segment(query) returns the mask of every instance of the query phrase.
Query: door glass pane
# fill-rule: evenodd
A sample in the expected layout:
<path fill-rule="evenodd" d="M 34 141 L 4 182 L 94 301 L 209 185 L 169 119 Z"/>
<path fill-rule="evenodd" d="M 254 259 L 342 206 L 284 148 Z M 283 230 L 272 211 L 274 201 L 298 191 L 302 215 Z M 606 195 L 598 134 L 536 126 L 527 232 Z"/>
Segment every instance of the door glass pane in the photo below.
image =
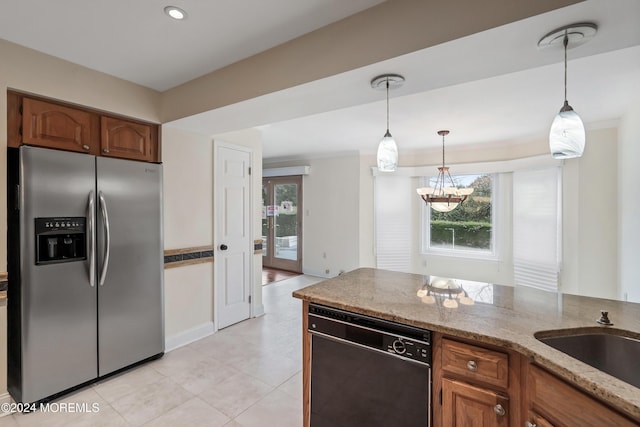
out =
<path fill-rule="evenodd" d="M 275 231 L 274 244 L 274 257 L 296 261 L 297 257 L 298 230 L 297 211 L 298 199 L 297 201 L 298 189 L 297 184 L 274 184 L 275 201 L 273 221 Z"/>
<path fill-rule="evenodd" d="M 268 190 L 266 185 L 263 185 L 262 188 L 262 234 L 261 234 L 263 245 L 263 257 L 267 256 L 268 226 L 267 210 L 268 200 Z"/>

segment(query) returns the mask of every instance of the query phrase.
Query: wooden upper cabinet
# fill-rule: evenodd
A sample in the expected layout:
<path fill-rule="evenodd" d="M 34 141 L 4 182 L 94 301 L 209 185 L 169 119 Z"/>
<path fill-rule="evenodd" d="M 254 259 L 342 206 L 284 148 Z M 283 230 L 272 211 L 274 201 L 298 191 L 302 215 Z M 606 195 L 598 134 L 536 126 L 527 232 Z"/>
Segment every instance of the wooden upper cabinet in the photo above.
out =
<path fill-rule="evenodd" d="M 106 156 L 150 162 L 157 161 L 157 137 L 152 125 L 129 121 L 124 119 L 102 116 L 101 119 L 101 155 Z"/>
<path fill-rule="evenodd" d="M 69 151 L 81 152 L 99 156 L 106 156 L 148 162 L 160 162 L 159 125 L 147 123 L 133 119 L 122 118 L 110 114 L 60 101 L 51 100 L 8 90 L 7 95 L 7 147 L 18 147 L 23 144 Z"/>
<path fill-rule="evenodd" d="M 89 112 L 39 100 L 32 99 L 24 97 L 22 104 L 22 143 L 27 144 L 64 150 L 96 154 L 98 153 L 98 147 L 96 142 L 98 137 L 98 127 L 97 118 Z"/>

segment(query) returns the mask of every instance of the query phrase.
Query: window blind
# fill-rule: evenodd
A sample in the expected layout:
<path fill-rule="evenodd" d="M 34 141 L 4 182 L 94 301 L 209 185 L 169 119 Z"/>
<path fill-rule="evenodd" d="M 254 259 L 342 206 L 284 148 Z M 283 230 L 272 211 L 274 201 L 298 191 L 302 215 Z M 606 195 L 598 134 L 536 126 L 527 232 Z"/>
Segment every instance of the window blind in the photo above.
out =
<path fill-rule="evenodd" d="M 412 210 L 411 197 L 415 197 L 415 190 L 412 186 L 412 178 L 405 176 L 382 176 L 375 176 L 374 189 L 375 224 L 376 263 L 378 268 L 410 273 L 411 263 L 411 251 L 412 247 L 411 236 Z"/>
<path fill-rule="evenodd" d="M 513 173 L 513 244 L 514 284 L 523 285 L 551 291 L 556 291 L 558 287 L 558 277 L 561 261 L 561 169 L 556 167 L 537 170 L 523 171 L 517 171 Z"/>

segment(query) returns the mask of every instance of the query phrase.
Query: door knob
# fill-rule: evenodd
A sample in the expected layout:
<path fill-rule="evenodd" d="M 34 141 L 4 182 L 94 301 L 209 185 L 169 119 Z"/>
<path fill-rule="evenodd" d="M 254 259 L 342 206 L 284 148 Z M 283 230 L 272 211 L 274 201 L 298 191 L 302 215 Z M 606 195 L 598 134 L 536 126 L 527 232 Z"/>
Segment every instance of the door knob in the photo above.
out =
<path fill-rule="evenodd" d="M 228 249 L 228 246 L 225 244 L 221 244 L 219 247 L 220 250 L 224 251 Z"/>

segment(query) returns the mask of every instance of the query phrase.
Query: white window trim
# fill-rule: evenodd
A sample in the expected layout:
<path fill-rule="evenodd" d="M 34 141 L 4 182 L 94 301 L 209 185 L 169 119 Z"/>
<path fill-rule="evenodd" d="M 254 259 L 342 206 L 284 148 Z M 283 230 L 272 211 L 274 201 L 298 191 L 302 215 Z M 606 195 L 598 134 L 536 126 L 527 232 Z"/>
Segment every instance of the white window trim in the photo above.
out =
<path fill-rule="evenodd" d="M 503 197 L 501 190 L 502 173 L 482 172 L 476 174 L 484 174 L 492 176 L 492 223 L 491 244 L 492 248 L 490 251 L 480 250 L 476 251 L 472 250 L 460 250 L 443 248 L 431 247 L 430 232 L 431 215 L 430 208 L 426 203 L 422 203 L 421 218 L 421 234 L 422 238 L 421 247 L 421 255 L 483 260 L 496 261 L 500 260 L 501 249 L 496 236 L 500 236 L 503 231 L 502 225 L 504 221 L 498 221 L 498 217 L 502 215 L 502 205 L 503 201 L 499 200 Z M 455 173 L 454 178 L 458 175 L 467 175 L 460 173 Z M 430 177 L 426 176 L 422 178 L 426 181 Z"/>

